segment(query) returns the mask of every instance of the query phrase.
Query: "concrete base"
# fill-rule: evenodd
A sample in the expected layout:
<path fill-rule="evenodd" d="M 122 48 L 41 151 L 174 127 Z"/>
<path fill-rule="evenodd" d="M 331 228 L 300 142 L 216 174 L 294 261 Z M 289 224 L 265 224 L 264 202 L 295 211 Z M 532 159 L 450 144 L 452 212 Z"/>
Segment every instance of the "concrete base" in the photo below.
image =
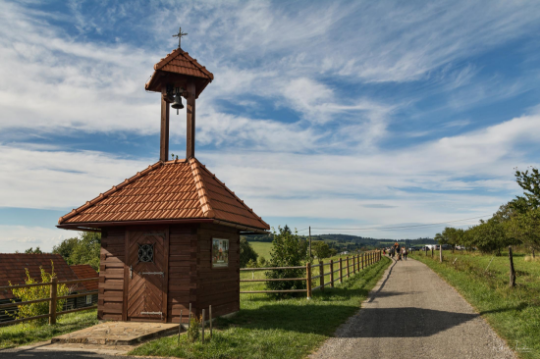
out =
<path fill-rule="evenodd" d="M 70 343 L 100 345 L 113 345 L 117 346 L 128 345 L 128 346 L 135 345 L 148 340 L 177 333 L 179 328 L 178 324 L 127 322 L 106 322 L 91 327 L 67 334 L 52 338 L 51 343 Z"/>

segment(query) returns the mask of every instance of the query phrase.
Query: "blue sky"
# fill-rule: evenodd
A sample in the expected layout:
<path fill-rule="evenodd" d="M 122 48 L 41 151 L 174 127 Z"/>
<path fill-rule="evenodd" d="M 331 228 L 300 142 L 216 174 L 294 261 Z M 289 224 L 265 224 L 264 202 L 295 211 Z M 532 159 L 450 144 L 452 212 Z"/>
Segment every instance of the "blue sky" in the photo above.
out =
<path fill-rule="evenodd" d="M 37 246 L 49 250 L 60 241 L 77 233 L 55 229 L 57 218 L 158 160 L 160 95 L 143 91 L 155 63 L 177 46 L 173 35 L 180 25 L 187 34 L 182 47 L 215 74 L 215 80 L 206 89 L 197 103 L 197 157 L 272 226 L 288 224 L 304 233 L 311 224 L 314 233 L 347 233 L 383 238 L 414 238 L 433 235 L 447 225 L 466 227 L 489 215 L 520 192 L 513 178 L 514 169 L 537 165 L 540 146 L 540 39 L 540 3 L 531 1 L 464 1 L 427 2 L 355 1 L 312 2 L 230 1 L 132 1 L 128 2 L 90 1 L 0 1 L 0 241 L 3 253 Z M 171 153 L 185 155 L 185 113 L 171 115 Z"/>

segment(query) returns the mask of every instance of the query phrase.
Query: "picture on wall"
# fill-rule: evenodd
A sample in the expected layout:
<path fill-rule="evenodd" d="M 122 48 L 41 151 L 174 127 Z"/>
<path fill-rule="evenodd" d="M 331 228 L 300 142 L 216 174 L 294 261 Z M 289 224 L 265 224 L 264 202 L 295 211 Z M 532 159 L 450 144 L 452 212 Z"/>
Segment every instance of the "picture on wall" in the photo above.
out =
<path fill-rule="evenodd" d="M 212 263 L 213 267 L 228 267 L 229 251 L 229 240 L 225 239 L 213 238 L 212 249 Z"/>

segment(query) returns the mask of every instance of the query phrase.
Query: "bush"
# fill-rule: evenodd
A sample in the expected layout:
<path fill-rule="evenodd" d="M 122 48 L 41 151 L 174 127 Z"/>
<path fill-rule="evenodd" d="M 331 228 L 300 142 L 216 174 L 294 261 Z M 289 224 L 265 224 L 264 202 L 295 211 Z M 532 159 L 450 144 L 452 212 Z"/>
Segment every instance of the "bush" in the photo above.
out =
<path fill-rule="evenodd" d="M 189 326 L 187 333 L 188 339 L 192 342 L 194 342 L 198 340 L 200 335 L 200 330 L 201 324 L 200 326 L 200 321 L 202 321 L 202 316 L 200 320 L 199 321 L 196 317 L 192 317 L 190 321 Z"/>
<path fill-rule="evenodd" d="M 267 266 L 274 267 L 302 266 L 304 260 L 308 259 L 307 253 L 308 243 L 296 234 L 292 234 L 288 227 L 282 228 L 278 227 L 280 234 L 274 233 L 274 237 L 270 260 Z M 306 286 L 304 281 L 267 281 L 265 287 L 269 290 L 305 289 Z M 292 278 L 303 277 L 305 273 L 304 269 L 285 269 L 281 270 L 273 270 L 265 272 L 266 278 L 270 279 L 285 278 Z M 270 296 L 277 298 L 287 297 L 287 293 L 271 293 Z"/>
<path fill-rule="evenodd" d="M 12 293 L 16 298 L 20 298 L 23 302 L 46 298 L 50 297 L 50 286 L 36 286 L 36 287 L 12 289 Z M 18 313 L 11 315 L 17 319 L 21 319 L 35 316 L 44 315 L 49 313 L 49 302 L 41 302 L 27 305 L 22 305 L 18 306 Z M 52 281 L 52 278 L 56 276 L 54 272 L 54 263 L 51 259 L 52 268 L 51 269 L 51 273 L 47 273 L 44 269 L 40 267 L 41 272 L 41 283 L 47 283 Z M 63 296 L 68 295 L 69 291 L 68 286 L 61 284 L 57 286 L 57 296 Z M 25 284 L 36 284 L 40 282 L 31 277 L 28 269 L 25 269 L 27 277 L 25 280 Z M 60 300 L 57 300 L 57 312 L 61 312 L 66 300 L 64 299 Z M 41 324 L 47 321 L 47 318 L 43 318 L 39 320 Z M 12 284 L 10 281 L 9 283 L 10 287 Z M 16 303 L 13 299 L 12 302 Z"/>

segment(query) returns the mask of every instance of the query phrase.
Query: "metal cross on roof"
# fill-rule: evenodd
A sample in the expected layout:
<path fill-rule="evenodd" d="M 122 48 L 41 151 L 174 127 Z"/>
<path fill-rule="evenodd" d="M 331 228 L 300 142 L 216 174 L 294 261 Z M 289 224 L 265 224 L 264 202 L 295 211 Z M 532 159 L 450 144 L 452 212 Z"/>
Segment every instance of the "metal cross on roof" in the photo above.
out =
<path fill-rule="evenodd" d="M 189 34 L 185 33 L 182 33 L 181 28 L 180 26 L 178 34 L 174 35 L 171 36 L 176 37 L 178 37 L 179 41 L 178 49 L 179 48 L 181 48 L 181 40 L 182 36 L 185 36 Z"/>

